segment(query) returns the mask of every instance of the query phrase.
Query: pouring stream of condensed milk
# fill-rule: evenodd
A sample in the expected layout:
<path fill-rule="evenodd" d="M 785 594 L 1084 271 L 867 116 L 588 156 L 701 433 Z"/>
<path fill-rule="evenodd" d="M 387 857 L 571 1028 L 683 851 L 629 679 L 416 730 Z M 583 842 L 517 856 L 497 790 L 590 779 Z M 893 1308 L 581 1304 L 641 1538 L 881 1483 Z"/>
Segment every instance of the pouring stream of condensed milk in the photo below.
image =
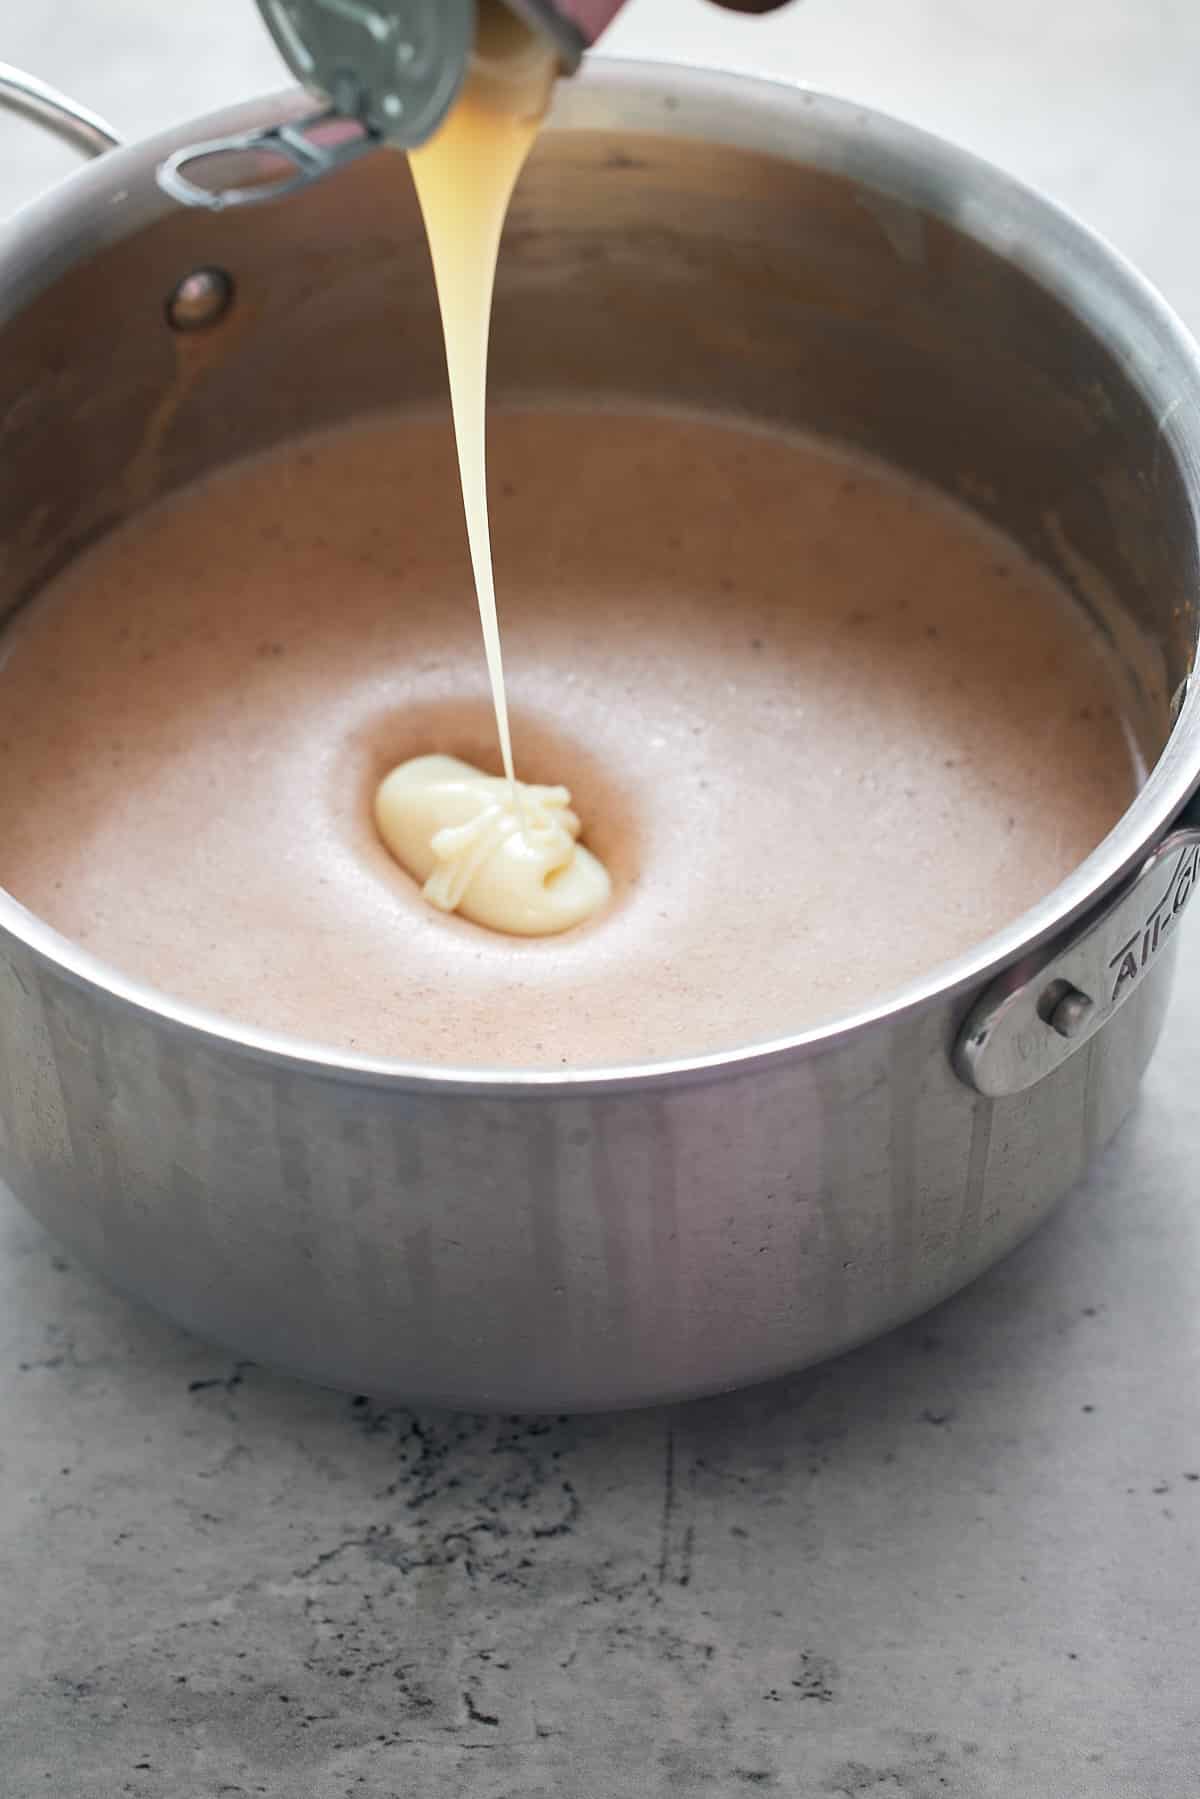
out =
<path fill-rule="evenodd" d="M 606 870 L 577 843 L 580 828 L 564 789 L 524 787 L 515 777 L 494 587 L 486 492 L 484 433 L 488 330 L 496 259 L 508 202 L 560 71 L 569 72 L 620 10 L 624 0 L 309 0 L 257 0 L 264 23 L 293 73 L 323 104 L 320 112 L 251 133 L 176 149 L 155 171 L 160 187 L 180 204 L 220 210 L 294 192 L 384 143 L 408 146 L 433 261 L 442 318 L 467 529 L 505 777 L 501 787 L 494 777 L 442 757 L 420 757 L 388 776 L 376 794 L 375 819 L 384 842 L 402 864 L 424 881 L 426 898 L 501 931 L 549 935 L 597 912 L 612 890 Z M 258 149 L 283 178 L 228 189 L 192 177 L 222 151 Z M 737 12 L 769 12 L 786 0 L 717 0 Z"/>
<path fill-rule="evenodd" d="M 581 827 L 565 788 L 527 786 L 516 779 L 506 696 L 487 506 L 485 430 L 489 324 L 496 262 L 510 195 L 547 108 L 559 64 L 554 50 L 496 0 L 479 6 L 475 51 L 462 93 L 438 133 L 409 157 L 429 241 L 443 325 L 450 392 L 467 532 L 505 778 L 499 779 L 443 754 L 419 757 L 390 772 L 375 795 L 375 818 L 381 837 L 395 858 L 420 882 L 430 903 L 497 930 L 528 936 L 558 933 L 592 915 L 609 898 L 610 880 L 601 863 L 577 842 Z"/>

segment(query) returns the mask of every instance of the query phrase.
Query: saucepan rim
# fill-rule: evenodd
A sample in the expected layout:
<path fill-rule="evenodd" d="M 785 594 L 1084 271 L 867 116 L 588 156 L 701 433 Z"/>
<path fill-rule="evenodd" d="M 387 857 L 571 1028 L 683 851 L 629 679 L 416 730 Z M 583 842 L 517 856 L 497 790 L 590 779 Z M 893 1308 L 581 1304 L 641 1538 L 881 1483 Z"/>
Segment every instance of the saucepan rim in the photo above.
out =
<path fill-rule="evenodd" d="M 943 220 L 1029 275 L 1114 353 L 1158 420 L 1162 443 L 1181 477 L 1200 539 L 1200 349 L 1157 291 L 1115 248 L 1061 207 L 968 151 L 881 112 L 801 86 L 694 65 L 591 57 L 581 75 L 561 85 L 549 130 L 631 128 L 762 152 L 835 173 Z M 870 1029 L 923 1009 L 977 996 L 997 975 L 1077 922 L 1142 862 L 1200 784 L 1200 690 L 1190 680 L 1169 739 L 1143 788 L 1102 843 L 1033 907 L 967 951 L 871 1004 L 821 1026 L 759 1042 L 660 1061 L 554 1070 L 445 1067 L 356 1054 L 254 1027 L 173 998 L 113 968 L 57 931 L 0 887 L 0 938 L 21 945 L 60 976 L 208 1048 L 321 1079 L 414 1091 L 536 1098 L 710 1082 L 830 1051 Z M 8 318 L 81 258 L 153 221 L 171 206 L 153 185 L 153 171 L 171 149 L 294 116 L 312 102 L 292 91 L 224 110 L 106 154 L 19 211 L 0 234 L 0 318 Z M 22 266 L 24 244 L 34 273 Z"/>

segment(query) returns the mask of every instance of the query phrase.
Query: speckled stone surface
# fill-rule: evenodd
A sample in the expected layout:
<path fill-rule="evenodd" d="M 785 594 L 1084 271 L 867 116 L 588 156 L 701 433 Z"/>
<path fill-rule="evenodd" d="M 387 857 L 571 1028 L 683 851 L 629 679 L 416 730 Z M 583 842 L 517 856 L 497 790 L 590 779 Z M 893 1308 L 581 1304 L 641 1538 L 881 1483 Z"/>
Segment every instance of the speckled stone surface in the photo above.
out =
<path fill-rule="evenodd" d="M 10 1799 L 269 1795 L 271 1799 L 605 1799 L 750 1793 L 873 1799 L 1194 1799 L 1200 1767 L 1200 1607 L 1200 1217 L 1195 1204 L 1200 1008 L 1183 998 L 1137 1114 L 1091 1180 L 1037 1238 L 971 1290 L 920 1323 L 822 1370 L 744 1395 L 616 1419 L 495 1420 L 379 1409 L 238 1365 L 124 1303 L 58 1253 L 9 1201 L 0 1212 L 0 1592 L 0 1790 Z M 1192 935 L 1181 977 L 1193 1000 L 1200 980 L 1200 937 Z"/>
<path fill-rule="evenodd" d="M 822 1370 L 753 1393 L 620 1419 L 510 1421 L 380 1410 L 239 1365 L 125 1303 L 65 1257 L 5 1198 L 0 1198 L 0 1786 L 3 1799 L 241 1799 L 647 1799 L 763 1793 L 816 1799 L 1194 1799 L 1200 1784 L 1200 1210 L 1196 1204 L 1200 1111 L 1200 930 L 1193 926 L 1181 956 L 1179 998 L 1139 1110 L 1086 1186 L 1009 1262 L 923 1322 Z M 1200 251 L 1192 195 L 1200 145 L 1200 21 L 1190 0 L 1038 0 L 811 0 L 803 14 L 749 29 L 703 15 L 696 0 L 640 0 L 617 42 L 797 72 L 934 124 L 1037 180 L 1101 225 L 1200 319 Z M 141 0 L 62 0 L 4 20 L 0 56 L 34 67 L 136 131 L 278 81 L 248 0 L 212 0 L 187 12 Z M 0 205 L 15 202 L 60 166 L 22 135 L 20 158 L 0 173 Z"/>

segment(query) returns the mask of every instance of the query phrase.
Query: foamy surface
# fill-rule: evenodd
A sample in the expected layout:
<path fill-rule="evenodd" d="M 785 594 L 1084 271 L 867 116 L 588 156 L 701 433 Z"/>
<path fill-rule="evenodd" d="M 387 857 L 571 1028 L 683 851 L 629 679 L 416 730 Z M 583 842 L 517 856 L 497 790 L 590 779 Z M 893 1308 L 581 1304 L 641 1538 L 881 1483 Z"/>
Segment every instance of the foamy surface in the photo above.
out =
<path fill-rule="evenodd" d="M 25 906 L 130 975 L 239 1020 L 367 1054 L 468 1066 L 596 1066 L 728 1048 L 808 1027 L 872 1001 L 974 944 L 1033 904 L 1103 839 L 1133 797 L 1138 777 L 1121 718 L 1118 678 L 1084 620 L 1049 577 L 965 511 L 875 466 L 819 445 L 706 420 L 549 411 L 495 415 L 489 432 L 494 549 L 518 775 L 565 784 L 615 887 L 608 909 L 558 939 L 512 940 L 432 910 L 377 840 L 369 811 L 377 779 L 398 760 L 435 750 L 499 768 L 448 422 L 424 417 L 373 421 L 239 466 L 157 507 L 83 556 L 18 619 L 0 681 L 0 879 Z"/>

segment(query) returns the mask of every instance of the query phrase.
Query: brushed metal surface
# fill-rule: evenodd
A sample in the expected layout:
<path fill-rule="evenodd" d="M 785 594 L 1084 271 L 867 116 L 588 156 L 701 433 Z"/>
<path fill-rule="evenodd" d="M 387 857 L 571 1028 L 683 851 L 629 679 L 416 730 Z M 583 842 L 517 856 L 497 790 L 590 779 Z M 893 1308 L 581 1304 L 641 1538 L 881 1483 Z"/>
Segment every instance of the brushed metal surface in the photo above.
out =
<path fill-rule="evenodd" d="M 347 1389 L 491 1409 L 603 1407 L 717 1389 L 803 1365 L 909 1317 L 960 1286 L 1033 1228 L 1123 1118 L 1157 1035 L 1169 982 L 1164 964 L 1081 1054 L 1030 1092 L 999 1102 L 970 1094 L 950 1068 L 944 1011 L 922 1008 L 819 1052 L 757 1068 L 593 1092 L 551 1088 L 532 1099 L 422 1090 L 253 1057 L 226 1042 L 199 1040 L 11 951 L 0 967 L 0 1174 L 41 1220 L 113 1279 L 191 1328 L 265 1361 Z"/>
<path fill-rule="evenodd" d="M 602 1407 L 712 1390 L 804 1365 L 909 1317 L 968 1280 L 1035 1226 L 1124 1117 L 1157 1037 L 1171 981 L 1171 942 L 1103 1030 L 1028 1092 L 992 1100 L 969 1089 L 951 1061 L 962 1021 L 991 982 L 1078 922 L 1143 863 L 1178 815 L 1200 771 L 1195 683 L 1172 730 L 1170 700 L 1190 671 L 1196 643 L 1198 384 L 1194 349 L 1164 307 L 1118 258 L 1063 215 L 970 157 L 870 113 L 800 92 L 703 72 L 595 64 L 564 91 L 514 204 L 497 289 L 493 382 L 499 400 L 571 393 L 701 407 L 821 430 L 910 468 L 975 505 L 1062 573 L 1126 660 L 1156 767 L 1117 832 L 1031 913 L 966 956 L 837 1028 L 649 1068 L 579 1070 L 563 1076 L 408 1067 L 324 1051 L 201 1014 L 113 973 L 0 895 L 0 1175 L 38 1216 L 121 1285 L 241 1352 L 346 1388 L 485 1408 Z M 300 115 L 297 99 L 242 108 L 102 160 L 24 214 L 0 245 L 0 535 L 6 610 L 116 520 L 234 455 L 376 408 L 441 398 L 442 360 L 420 219 L 398 158 L 369 156 L 333 180 L 255 215 L 178 213 L 155 187 L 154 168 L 178 145 Z M 238 296 L 227 318 L 197 339 L 170 331 L 163 303 L 197 265 L 227 269 Z"/>

